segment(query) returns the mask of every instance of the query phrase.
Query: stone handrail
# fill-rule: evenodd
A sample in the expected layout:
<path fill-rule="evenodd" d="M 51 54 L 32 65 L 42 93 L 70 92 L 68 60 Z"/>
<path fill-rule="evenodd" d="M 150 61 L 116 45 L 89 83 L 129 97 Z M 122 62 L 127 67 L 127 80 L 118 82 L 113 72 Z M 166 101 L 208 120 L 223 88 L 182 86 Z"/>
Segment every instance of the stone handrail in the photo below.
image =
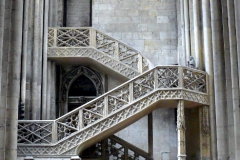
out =
<path fill-rule="evenodd" d="M 57 155 L 64 154 L 71 150 L 76 150 L 76 147 L 94 137 L 100 136 L 103 132 L 106 136 L 108 131 L 113 130 L 110 135 L 117 130 L 115 127 L 131 118 L 132 119 L 151 106 L 158 101 L 167 100 L 173 100 L 175 101 L 181 99 L 198 103 L 201 105 L 208 105 L 207 74 L 204 72 L 185 67 L 177 66 L 158 66 L 125 83 L 114 89 L 76 109 L 53 121 L 49 121 L 49 129 L 47 129 L 41 124 L 46 121 L 19 121 L 18 132 L 18 148 L 19 154 L 30 154 L 28 147 L 33 146 L 37 147 L 37 151 L 32 151 L 32 154 L 50 154 Z M 43 147 L 51 151 L 51 153 L 46 153 Z M 124 126 L 125 125 L 120 125 L 121 127 L 116 127 L 119 129 Z M 42 140 L 46 137 L 50 138 L 47 140 Z M 32 131 L 31 126 L 36 126 Z"/>
<path fill-rule="evenodd" d="M 49 49 L 54 48 L 82 48 L 91 47 L 96 49 L 112 57 L 117 60 L 121 61 L 124 64 L 132 68 L 133 68 L 140 73 L 142 73 L 150 69 L 150 62 L 142 55 L 136 50 L 129 46 L 107 35 L 102 32 L 91 27 L 83 27 L 79 28 L 69 27 L 60 27 L 58 28 L 49 28 L 48 37 L 48 47 Z"/>

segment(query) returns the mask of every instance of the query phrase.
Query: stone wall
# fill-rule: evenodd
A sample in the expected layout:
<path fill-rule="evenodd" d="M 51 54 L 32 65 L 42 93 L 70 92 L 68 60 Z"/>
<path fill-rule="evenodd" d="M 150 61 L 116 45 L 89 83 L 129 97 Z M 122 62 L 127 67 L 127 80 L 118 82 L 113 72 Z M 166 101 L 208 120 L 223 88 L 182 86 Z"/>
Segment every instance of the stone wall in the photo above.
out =
<path fill-rule="evenodd" d="M 154 111 L 153 112 L 153 159 L 158 160 L 171 160 L 176 159 L 177 151 L 177 136 L 175 118 L 174 109 L 171 109 L 161 108 Z M 146 116 L 144 117 L 133 124 L 117 133 L 116 134 L 117 136 L 138 147 L 147 152 L 148 152 L 148 117 Z"/>
<path fill-rule="evenodd" d="M 177 64 L 177 19 L 176 0 L 109 0 L 93 0 L 93 4 L 92 15 L 93 13 L 92 22 L 94 27 L 123 42 L 133 47 L 142 53 L 155 65 L 173 64 Z"/>
<path fill-rule="evenodd" d="M 67 3 L 67 20 L 66 25 L 69 27 L 88 27 L 90 24 L 90 0 L 68 0 Z"/>

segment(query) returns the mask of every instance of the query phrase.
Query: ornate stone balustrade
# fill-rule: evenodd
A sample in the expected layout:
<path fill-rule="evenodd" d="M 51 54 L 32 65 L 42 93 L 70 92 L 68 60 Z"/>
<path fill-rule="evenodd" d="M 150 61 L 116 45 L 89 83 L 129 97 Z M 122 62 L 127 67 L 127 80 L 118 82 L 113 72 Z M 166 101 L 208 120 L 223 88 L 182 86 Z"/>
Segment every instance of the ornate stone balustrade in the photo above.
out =
<path fill-rule="evenodd" d="M 90 27 L 84 28 L 66 28 L 60 27 L 62 28 L 49 28 L 48 39 L 48 56 L 51 57 L 61 56 L 65 57 L 70 56 L 81 56 L 78 53 L 81 48 L 87 49 L 92 48 L 96 49 L 100 52 L 115 60 L 122 62 L 122 63 L 140 73 L 147 71 L 150 67 L 149 61 L 136 50 L 129 46 L 116 40 L 113 38 L 95 29 Z"/>
<path fill-rule="evenodd" d="M 90 139 L 97 136 L 101 137 L 101 134 L 108 135 L 106 134 L 112 130 L 116 131 L 115 128 L 118 124 L 122 123 L 119 128 L 124 127 L 123 123 L 128 120 L 140 115 L 142 116 L 148 113 L 144 110 L 154 110 L 150 107 L 160 101 L 170 101 L 183 100 L 193 102 L 202 105 L 208 105 L 209 101 L 208 100 L 207 76 L 205 72 L 185 67 L 177 66 L 158 66 L 127 82 L 78 108 L 59 118 L 54 121 L 19 121 L 18 140 L 18 155 L 66 155 L 75 153 L 76 147 L 80 146 Z M 34 147 L 34 149 L 29 148 Z"/>

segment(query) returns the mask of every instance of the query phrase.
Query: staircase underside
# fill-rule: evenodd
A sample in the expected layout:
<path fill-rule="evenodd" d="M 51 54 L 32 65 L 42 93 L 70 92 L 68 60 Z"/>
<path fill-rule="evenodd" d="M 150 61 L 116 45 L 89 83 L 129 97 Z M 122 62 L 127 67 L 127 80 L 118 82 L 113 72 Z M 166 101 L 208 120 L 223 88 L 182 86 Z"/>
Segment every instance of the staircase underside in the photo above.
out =
<path fill-rule="evenodd" d="M 48 51 L 48 59 L 53 60 L 58 64 L 65 65 L 63 64 L 72 65 L 79 65 L 90 66 L 97 69 L 102 71 L 107 74 L 109 74 L 125 81 L 133 78 L 140 74 L 140 72 L 131 67 L 128 66 L 120 61 L 113 58 L 113 57 L 109 56 L 106 54 L 97 50 L 97 49 L 90 47 L 84 47 L 86 48 L 80 47 L 82 48 L 49 48 Z"/>

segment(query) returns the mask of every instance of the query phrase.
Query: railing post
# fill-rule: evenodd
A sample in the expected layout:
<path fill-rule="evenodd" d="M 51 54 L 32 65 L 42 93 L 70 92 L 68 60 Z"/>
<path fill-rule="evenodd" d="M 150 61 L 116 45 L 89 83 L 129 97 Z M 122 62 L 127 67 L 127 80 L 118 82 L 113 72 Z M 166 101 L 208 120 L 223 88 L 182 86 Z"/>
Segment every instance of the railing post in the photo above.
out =
<path fill-rule="evenodd" d="M 129 102 L 132 102 L 134 98 L 133 91 L 133 82 L 132 82 L 130 83 L 129 84 Z"/>
<path fill-rule="evenodd" d="M 57 128 L 57 122 L 55 121 L 53 121 L 52 126 L 52 143 L 56 143 L 58 141 Z"/>
<path fill-rule="evenodd" d="M 155 68 L 154 71 L 154 89 L 157 89 L 158 87 L 158 68 Z"/>
<path fill-rule="evenodd" d="M 90 46 L 96 48 L 97 45 L 96 40 L 96 30 L 94 28 L 90 28 L 90 38 L 89 36 L 90 40 Z"/>
<path fill-rule="evenodd" d="M 83 109 L 80 109 L 79 112 L 79 121 L 78 130 L 82 129 L 83 127 Z"/>
<path fill-rule="evenodd" d="M 119 54 L 119 44 L 116 40 L 115 43 L 114 57 L 117 61 L 118 60 L 120 59 Z"/>
<path fill-rule="evenodd" d="M 181 66 L 178 67 L 179 77 L 179 86 L 177 87 L 181 88 L 184 88 L 184 80 L 183 71 L 183 67 Z"/>
<path fill-rule="evenodd" d="M 57 29 L 56 28 L 52 29 L 54 30 L 54 40 L 53 47 L 57 47 Z"/>
<path fill-rule="evenodd" d="M 124 158 L 125 160 L 129 159 L 128 156 L 128 147 L 124 145 L 123 144 L 124 148 Z"/>
<path fill-rule="evenodd" d="M 143 65 L 142 61 L 143 63 L 143 58 L 141 54 L 138 53 L 138 70 L 141 74 L 143 71 L 143 66 L 142 68 Z"/>
<path fill-rule="evenodd" d="M 184 101 L 183 100 L 179 100 L 178 102 L 177 111 L 177 126 L 178 142 L 178 160 L 186 160 L 186 150 L 185 133 L 186 129 L 185 124 L 184 105 Z"/>
<path fill-rule="evenodd" d="M 105 96 L 104 99 L 104 110 L 103 113 L 104 111 L 103 116 L 104 117 L 108 115 L 108 96 Z"/>

